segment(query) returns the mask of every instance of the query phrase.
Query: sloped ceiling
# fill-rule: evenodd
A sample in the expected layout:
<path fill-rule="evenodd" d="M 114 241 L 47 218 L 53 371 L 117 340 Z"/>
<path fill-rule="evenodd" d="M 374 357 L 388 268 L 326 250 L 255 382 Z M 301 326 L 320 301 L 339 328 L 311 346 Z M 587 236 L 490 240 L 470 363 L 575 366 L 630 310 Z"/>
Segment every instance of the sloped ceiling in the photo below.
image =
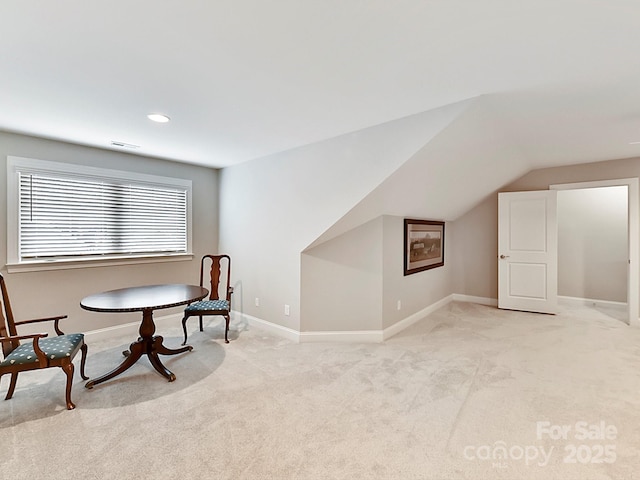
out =
<path fill-rule="evenodd" d="M 308 247 L 311 248 L 338 236 L 381 215 L 392 215 L 408 217 L 438 219 L 448 221 L 454 220 L 477 204 L 487 195 L 517 177 L 529 171 L 531 162 L 509 132 L 495 108 L 495 103 L 502 104 L 499 98 L 484 96 L 463 103 L 464 109 L 436 135 L 423 137 L 425 141 L 423 147 L 407 160 Z"/>
<path fill-rule="evenodd" d="M 483 95 L 496 96 L 495 110 L 506 123 L 530 167 L 637 156 L 640 146 L 628 144 L 640 140 L 640 65 L 638 61 L 640 4 L 637 0 L 396 0 L 337 0 L 315 1 L 285 0 L 185 0 L 178 2 L 112 0 L 108 2 L 4 0 L 0 3 L 0 129 L 111 149 L 111 140 L 140 146 L 130 152 L 215 167 L 233 165 Z M 166 125 L 150 123 L 145 114 L 163 112 L 173 119 Z"/>

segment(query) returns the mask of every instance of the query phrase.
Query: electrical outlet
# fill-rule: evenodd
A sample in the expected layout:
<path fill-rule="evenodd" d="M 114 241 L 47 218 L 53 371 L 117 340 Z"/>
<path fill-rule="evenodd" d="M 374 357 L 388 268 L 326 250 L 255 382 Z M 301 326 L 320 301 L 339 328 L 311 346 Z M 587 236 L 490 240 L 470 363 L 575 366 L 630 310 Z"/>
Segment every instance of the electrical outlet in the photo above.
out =
<path fill-rule="evenodd" d="M 255 306 L 258 307 L 260 306 L 259 298 L 257 296 L 255 299 Z"/>
<path fill-rule="evenodd" d="M 287 316 L 291 315 L 290 314 L 290 306 L 285 304 L 284 307 L 284 314 Z"/>
<path fill-rule="evenodd" d="M 397 302 L 397 310 L 401 310 L 401 302 L 399 299 Z"/>

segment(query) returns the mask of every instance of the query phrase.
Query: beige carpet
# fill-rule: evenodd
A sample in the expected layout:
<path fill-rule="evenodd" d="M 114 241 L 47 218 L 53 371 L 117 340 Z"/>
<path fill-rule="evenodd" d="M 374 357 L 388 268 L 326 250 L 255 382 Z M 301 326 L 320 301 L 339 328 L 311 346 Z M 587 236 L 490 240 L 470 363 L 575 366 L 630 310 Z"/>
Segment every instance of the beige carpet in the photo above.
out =
<path fill-rule="evenodd" d="M 223 344 L 221 323 L 212 319 L 201 334 L 192 323 L 190 339 L 194 352 L 163 358 L 178 379 L 170 384 L 153 370 L 146 359 L 119 377 L 88 391 L 77 373 L 73 396 L 77 410 L 64 410 L 64 374 L 58 370 L 22 373 L 13 400 L 0 402 L 0 478 L 7 479 L 83 478 L 88 479 L 465 479 L 640 479 L 640 331 L 598 311 L 585 309 L 553 316 L 503 311 L 475 304 L 452 303 L 383 344 L 296 344 L 237 323 L 229 345 Z M 114 367 L 132 339 L 123 337 L 89 345 L 88 375 L 97 376 Z M 180 334 L 178 327 L 161 333 L 169 346 L 179 346 Z M 9 378 L 3 378 L 0 393 L 4 397 Z"/>

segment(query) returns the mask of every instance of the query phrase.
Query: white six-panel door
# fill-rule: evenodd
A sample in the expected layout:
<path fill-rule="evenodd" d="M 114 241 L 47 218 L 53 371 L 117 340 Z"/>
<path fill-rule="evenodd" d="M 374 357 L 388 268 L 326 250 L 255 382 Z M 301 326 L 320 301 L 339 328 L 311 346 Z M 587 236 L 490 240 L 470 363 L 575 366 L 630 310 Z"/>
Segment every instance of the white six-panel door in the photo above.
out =
<path fill-rule="evenodd" d="M 498 200 L 498 308 L 546 313 L 556 313 L 557 305 L 557 216 L 556 212 L 557 192 L 552 190 L 542 191 L 499 193 Z"/>

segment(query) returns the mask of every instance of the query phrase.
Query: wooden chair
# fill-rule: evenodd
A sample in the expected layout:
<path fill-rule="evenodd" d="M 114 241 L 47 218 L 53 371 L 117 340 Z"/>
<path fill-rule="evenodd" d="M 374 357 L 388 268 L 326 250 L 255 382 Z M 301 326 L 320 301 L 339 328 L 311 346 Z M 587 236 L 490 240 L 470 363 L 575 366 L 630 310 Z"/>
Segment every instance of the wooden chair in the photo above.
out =
<path fill-rule="evenodd" d="M 52 367 L 60 367 L 65 373 L 67 377 L 66 386 L 66 401 L 67 409 L 71 410 L 76 407 L 71 400 L 71 393 L 74 370 L 73 360 L 78 351 L 82 350 L 81 367 L 81 375 L 83 379 L 88 380 L 84 370 L 87 352 L 87 347 L 84 342 L 84 335 L 80 333 L 69 334 L 65 335 L 59 328 L 59 321 L 67 317 L 66 315 L 15 322 L 14 319 L 4 278 L 0 273 L 0 286 L 4 311 L 0 310 L 0 339 L 4 358 L 0 363 L 0 379 L 5 374 L 11 374 L 10 384 L 5 400 L 11 399 L 15 389 L 17 379 L 19 372 Z M 53 321 L 57 337 L 48 338 L 48 333 L 41 333 L 26 335 L 17 335 L 16 326 L 21 325 L 42 322 Z M 21 345 L 20 340 L 32 340 Z"/>
<path fill-rule="evenodd" d="M 182 321 L 182 325 L 184 333 L 184 341 L 182 345 L 186 345 L 187 335 L 186 322 L 189 317 L 198 315 L 200 331 L 203 331 L 203 321 L 202 317 L 205 315 L 219 315 L 224 317 L 226 322 L 225 331 L 225 343 L 229 343 L 228 334 L 230 320 L 231 304 L 231 296 L 233 292 L 233 288 L 230 284 L 231 260 L 228 255 L 206 255 L 201 258 L 200 277 L 200 286 L 204 286 L 204 273 L 207 268 L 206 265 L 210 262 L 209 273 L 209 285 L 205 286 L 210 290 L 209 298 L 201 301 L 195 302 L 186 307 Z M 220 280 L 222 270 L 227 272 L 221 284 Z M 224 298 L 220 298 L 219 291 L 224 292 Z M 226 262 L 226 268 L 223 267 Z"/>

